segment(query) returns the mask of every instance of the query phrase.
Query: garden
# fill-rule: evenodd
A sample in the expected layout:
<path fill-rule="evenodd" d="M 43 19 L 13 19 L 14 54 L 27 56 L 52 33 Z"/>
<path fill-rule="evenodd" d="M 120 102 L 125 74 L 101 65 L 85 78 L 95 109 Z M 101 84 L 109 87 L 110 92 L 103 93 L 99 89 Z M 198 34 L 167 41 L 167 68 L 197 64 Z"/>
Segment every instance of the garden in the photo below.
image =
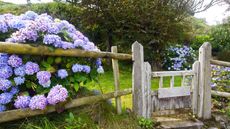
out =
<path fill-rule="evenodd" d="M 183 70 L 187 71 L 192 70 L 193 63 L 199 58 L 199 47 L 205 42 L 210 42 L 212 46 L 212 55 L 214 60 L 230 61 L 229 54 L 230 42 L 230 17 L 224 19 L 223 23 L 211 26 L 206 24 L 203 19 L 198 19 L 193 16 L 191 11 L 195 13 L 198 9 L 182 3 L 173 2 L 165 3 L 159 0 L 153 1 L 149 0 L 145 1 L 154 4 L 147 4 L 140 1 L 126 1 L 122 0 L 110 2 L 106 1 L 69 1 L 65 2 L 57 1 L 49 3 L 35 4 L 17 5 L 0 1 L 0 44 L 12 44 L 12 47 L 5 47 L 0 50 L 7 51 L 11 53 L 0 53 L 0 113 L 9 112 L 13 110 L 18 112 L 23 111 L 42 112 L 37 116 L 33 116 L 2 123 L 0 123 L 0 129 L 13 129 L 17 128 L 24 129 L 95 129 L 103 128 L 120 129 L 144 129 L 159 128 L 159 123 L 151 118 L 145 118 L 136 116 L 132 109 L 133 104 L 132 99 L 132 94 L 125 90 L 132 88 L 132 68 L 133 61 L 130 59 L 118 62 L 119 70 L 119 90 L 120 96 L 113 95 L 101 101 L 88 100 L 91 103 L 65 109 L 66 105 L 74 101 L 81 102 L 77 100 L 87 97 L 97 96 L 114 93 L 118 94 L 114 72 L 114 60 L 118 61 L 115 57 L 117 53 L 110 53 L 112 46 L 118 46 L 118 54 L 124 58 L 129 58 L 132 53 L 131 46 L 136 41 L 142 44 L 144 49 L 144 60 L 149 62 L 154 71 L 179 71 Z M 212 97 L 212 112 L 216 115 L 223 116 L 224 120 L 221 117 L 220 124 L 215 124 L 216 117 L 212 117 L 211 121 L 204 121 L 204 127 L 211 127 L 226 128 L 230 126 L 226 121 L 230 121 L 230 96 L 226 97 L 214 95 Z M 230 92 L 230 67 L 211 65 L 211 86 L 212 90 L 228 93 Z M 160 78 L 155 78 L 151 80 L 151 88 L 154 92 L 159 88 Z M 179 76 L 174 78 L 174 84 L 176 87 L 182 85 L 184 78 Z M 163 82 L 164 87 L 171 87 L 171 77 L 166 77 Z M 117 98 L 120 97 L 122 114 L 117 112 Z M 49 114 L 50 106 L 53 111 Z M 18 49 L 16 53 L 10 51 Z M 177 5 L 184 6 L 178 9 Z M 191 9 L 188 12 L 184 7 Z M 103 56 L 97 57 L 102 52 Z M 76 49 L 79 53 L 73 53 Z M 186 78 L 187 82 L 192 78 Z M 82 52 L 85 56 L 81 56 Z"/>

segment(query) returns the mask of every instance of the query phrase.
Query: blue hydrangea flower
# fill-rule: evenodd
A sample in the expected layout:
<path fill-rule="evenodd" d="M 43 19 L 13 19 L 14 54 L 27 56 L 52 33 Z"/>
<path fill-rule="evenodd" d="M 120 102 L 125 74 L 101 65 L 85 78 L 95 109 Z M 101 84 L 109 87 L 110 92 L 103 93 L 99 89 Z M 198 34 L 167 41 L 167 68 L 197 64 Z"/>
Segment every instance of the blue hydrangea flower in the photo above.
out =
<path fill-rule="evenodd" d="M 15 76 L 14 81 L 17 87 L 18 86 L 24 84 L 25 80 L 25 77 L 22 77 L 18 76 L 20 77 L 16 77 Z"/>
<path fill-rule="evenodd" d="M 88 72 L 89 74 L 91 70 L 90 66 L 84 65 L 83 64 L 83 68 L 82 72 L 84 72 L 88 74 Z"/>
<path fill-rule="evenodd" d="M 1 104 L 0 105 L 0 112 L 2 112 L 6 110 L 6 106 Z"/>
<path fill-rule="evenodd" d="M 74 41 L 74 46 L 76 47 L 80 47 L 84 46 L 84 41 L 80 39 L 78 39 Z"/>
<path fill-rule="evenodd" d="M 23 65 L 19 67 L 14 69 L 14 74 L 17 76 L 23 76 L 21 77 L 25 76 L 25 66 Z"/>
<path fill-rule="evenodd" d="M 44 36 L 43 41 L 44 44 L 49 44 L 50 45 L 51 44 L 56 47 L 61 47 L 61 37 L 57 36 L 59 35 L 48 34 Z"/>
<path fill-rule="evenodd" d="M 48 33 L 52 34 L 56 34 L 59 33 L 60 30 L 58 26 L 56 26 L 58 25 L 54 23 L 50 23 L 49 25 L 48 23 Z"/>
<path fill-rule="evenodd" d="M 83 70 L 83 66 L 79 64 L 75 64 L 72 66 L 72 70 L 75 74 L 77 72 L 81 72 Z"/>
<path fill-rule="evenodd" d="M 9 89 L 12 85 L 11 81 L 10 81 L 6 79 L 1 79 L 0 77 L 0 90 L 5 91 Z"/>
<path fill-rule="evenodd" d="M 68 71 L 67 73 L 66 69 L 62 69 L 58 70 L 58 77 L 60 77 L 62 79 L 66 78 L 68 75 Z"/>
<path fill-rule="evenodd" d="M 8 27 L 6 22 L 2 19 L 0 19 L 0 32 L 5 33 L 8 31 Z"/>
<path fill-rule="evenodd" d="M 104 70 L 102 66 L 100 66 L 97 68 L 97 72 L 101 74 L 104 73 Z"/>
<path fill-rule="evenodd" d="M 43 95 L 35 95 L 37 96 L 33 96 L 30 101 L 29 106 L 30 109 L 33 110 L 37 109 L 44 110 L 46 108 L 47 104 L 47 98 Z"/>
<path fill-rule="evenodd" d="M 17 99 L 16 99 L 14 104 L 15 108 L 19 109 L 23 109 L 29 107 L 31 97 L 29 96 L 17 96 Z"/>
<path fill-rule="evenodd" d="M 73 46 L 75 45 L 69 42 L 63 41 L 61 42 L 61 46 L 62 44 L 61 48 L 65 49 L 69 49 L 76 48 Z"/>
<path fill-rule="evenodd" d="M 99 57 L 96 61 L 96 66 L 98 67 L 102 65 L 101 57 L 100 59 Z"/>
<path fill-rule="evenodd" d="M 33 75 L 33 74 L 38 72 L 40 69 L 39 70 L 39 65 L 35 63 L 31 62 L 27 62 L 25 65 L 25 73 L 28 75 Z"/>
<path fill-rule="evenodd" d="M 0 54 L 0 67 L 3 66 L 7 65 L 8 63 L 9 56 L 7 54 L 1 53 Z"/>
<path fill-rule="evenodd" d="M 51 73 L 47 71 L 41 71 L 39 72 L 38 72 L 36 76 L 39 82 L 39 84 L 43 86 L 43 87 L 47 87 L 51 86 L 46 84 L 50 84 Z"/>
<path fill-rule="evenodd" d="M 14 20 L 10 20 L 8 23 L 10 28 L 14 29 L 18 29 L 18 30 L 25 27 L 25 22 L 23 20 L 19 19 L 12 19 Z"/>
<path fill-rule="evenodd" d="M 22 60 L 19 56 L 15 55 L 11 55 L 9 58 L 8 63 L 10 66 L 15 67 L 20 67 L 18 66 L 22 65 Z"/>
<path fill-rule="evenodd" d="M 10 93 L 6 92 L 5 93 L 1 93 L 0 96 L 0 104 L 8 104 L 10 101 L 11 103 L 11 101 L 13 97 L 14 96 Z"/>
<path fill-rule="evenodd" d="M 19 90 L 18 86 L 15 86 L 11 88 L 10 93 L 14 95 L 18 93 L 19 91 Z"/>
<path fill-rule="evenodd" d="M 66 99 L 68 96 L 68 92 L 66 88 L 62 87 L 62 85 L 56 85 L 55 87 L 51 88 L 50 92 L 48 93 L 47 100 L 49 104 L 54 105 L 60 102 L 62 102 L 66 101 Z"/>
<path fill-rule="evenodd" d="M 12 68 L 10 66 L 6 65 L 1 67 L 0 68 L 0 78 L 6 79 L 12 76 L 13 72 Z"/>

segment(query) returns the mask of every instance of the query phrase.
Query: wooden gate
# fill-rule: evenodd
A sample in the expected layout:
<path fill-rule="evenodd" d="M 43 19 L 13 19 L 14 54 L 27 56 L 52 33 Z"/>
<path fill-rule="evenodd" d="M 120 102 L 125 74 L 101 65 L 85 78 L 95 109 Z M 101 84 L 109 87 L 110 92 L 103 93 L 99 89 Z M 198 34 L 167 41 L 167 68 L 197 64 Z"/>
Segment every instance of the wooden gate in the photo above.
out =
<path fill-rule="evenodd" d="M 143 50 L 143 46 L 137 42 L 135 42 L 132 47 L 133 57 L 133 76 L 132 74 L 133 80 L 133 111 L 138 115 L 147 118 L 151 117 L 151 114 L 156 113 L 166 114 L 171 113 L 177 109 L 191 109 L 194 115 L 196 115 L 201 118 L 208 119 L 211 117 L 211 89 L 210 84 L 211 70 L 210 66 L 211 50 L 211 46 L 209 43 L 205 43 L 200 47 L 199 52 L 199 60 L 193 64 L 192 70 L 182 71 L 166 71 L 152 72 L 150 64 L 148 62 L 144 62 Z M 159 78 L 159 87 L 156 91 L 151 90 L 151 78 Z M 181 86 L 175 86 L 174 79 L 178 76 L 182 77 Z M 165 87 L 163 82 L 166 77 L 170 77 L 170 87 Z"/>

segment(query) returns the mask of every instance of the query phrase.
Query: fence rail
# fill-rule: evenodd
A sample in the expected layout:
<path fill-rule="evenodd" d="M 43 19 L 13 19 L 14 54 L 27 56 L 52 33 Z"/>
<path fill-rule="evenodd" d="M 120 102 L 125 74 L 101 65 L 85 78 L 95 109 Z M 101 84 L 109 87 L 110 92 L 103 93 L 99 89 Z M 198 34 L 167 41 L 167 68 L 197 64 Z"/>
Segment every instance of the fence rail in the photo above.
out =
<path fill-rule="evenodd" d="M 186 71 L 168 71 L 156 72 L 152 72 L 152 77 L 156 77 L 169 76 L 187 76 L 192 75 L 190 76 L 194 75 L 194 72 L 192 70 L 188 70 Z"/>
<path fill-rule="evenodd" d="M 66 50 L 62 49 L 53 49 L 53 50 L 46 46 L 38 45 L 40 46 L 33 46 L 28 44 L 10 43 L 4 42 L 0 42 L 0 53 L 17 54 L 22 54 L 37 55 L 56 56 L 63 56 L 78 57 L 82 57 L 101 58 L 112 58 L 120 60 L 132 60 L 132 55 L 129 54 L 119 53 L 104 52 L 88 51 L 77 49 L 70 49 Z"/>
<path fill-rule="evenodd" d="M 121 96 L 131 94 L 132 92 L 132 90 L 130 89 L 125 89 L 127 90 L 113 92 L 105 94 L 93 96 L 86 97 L 75 99 L 71 101 L 64 106 L 65 109 L 68 109 L 81 106 L 84 105 L 92 104 L 102 100 L 105 100 Z M 46 110 L 45 111 L 39 110 L 21 109 L 5 111 L 6 112 L 0 112 L 0 123 L 1 123 L 5 122 L 19 119 L 23 118 L 28 117 L 54 112 L 56 111 L 55 106 L 48 106 Z"/>
<path fill-rule="evenodd" d="M 230 62 L 223 61 L 215 60 L 210 60 L 210 63 L 214 65 L 225 66 L 226 67 L 230 67 Z"/>

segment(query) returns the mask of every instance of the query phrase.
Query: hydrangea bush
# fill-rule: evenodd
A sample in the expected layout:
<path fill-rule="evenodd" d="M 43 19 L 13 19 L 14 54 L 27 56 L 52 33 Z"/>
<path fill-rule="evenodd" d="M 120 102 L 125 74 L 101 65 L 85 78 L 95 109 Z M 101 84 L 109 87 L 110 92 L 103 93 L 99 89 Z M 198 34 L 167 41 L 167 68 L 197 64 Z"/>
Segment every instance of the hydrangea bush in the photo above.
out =
<path fill-rule="evenodd" d="M 194 50 L 190 47 L 183 45 L 185 46 L 179 45 L 175 45 L 177 46 L 172 46 L 167 49 L 167 53 L 165 55 L 163 67 L 168 70 L 182 70 L 191 69 L 193 63 L 196 59 L 196 55 Z"/>
<path fill-rule="evenodd" d="M 97 75 L 104 72 L 101 61 L 101 59 L 66 57 L 59 57 L 37 56 L 8 54 L 4 53 L 0 53 L 0 112 L 10 109 L 17 108 L 23 109 L 28 108 L 35 110 L 37 109 L 44 110 L 47 105 L 53 105 L 61 103 L 68 100 L 68 98 L 74 98 L 80 86 L 85 84 L 90 81 L 97 79 Z M 45 45 L 52 50 L 56 48 L 69 49 L 78 48 L 87 51 L 100 51 L 94 44 L 71 24 L 67 21 L 63 20 L 55 19 L 45 13 L 40 15 L 31 11 L 29 11 L 24 14 L 17 16 L 10 14 L 6 14 L 0 15 L 0 39 L 7 42 L 29 44 L 34 46 Z M 1 39 L 1 35 L 3 35 L 8 38 Z"/>

